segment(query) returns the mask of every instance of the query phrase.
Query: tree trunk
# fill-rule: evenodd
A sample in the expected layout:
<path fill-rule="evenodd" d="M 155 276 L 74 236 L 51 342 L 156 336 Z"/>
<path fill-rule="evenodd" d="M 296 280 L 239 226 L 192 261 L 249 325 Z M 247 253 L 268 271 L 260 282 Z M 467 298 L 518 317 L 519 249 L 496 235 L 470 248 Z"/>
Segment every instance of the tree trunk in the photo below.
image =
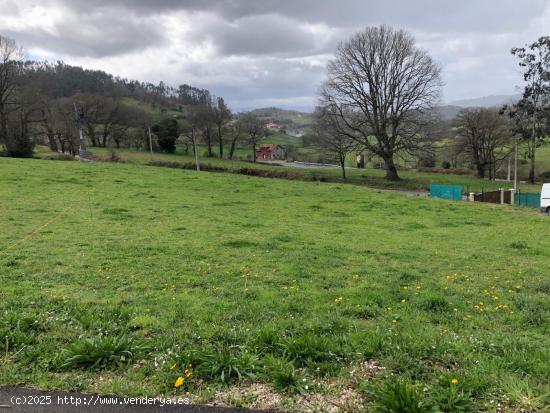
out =
<path fill-rule="evenodd" d="M 384 162 L 386 171 L 386 179 L 393 181 L 396 181 L 400 179 L 398 175 L 398 172 L 393 159 L 393 156 L 389 155 L 391 156 L 387 156 L 383 157 Z"/>
<path fill-rule="evenodd" d="M 535 182 L 535 165 L 536 139 L 534 135 L 533 134 L 531 145 L 530 164 L 529 179 L 530 183 L 534 184 Z"/>
<path fill-rule="evenodd" d="M 236 138 L 232 140 L 229 153 L 229 159 L 232 160 L 233 158 L 236 145 L 237 138 L 236 140 Z"/>
<path fill-rule="evenodd" d="M 483 164 L 479 163 L 476 164 L 477 176 L 480 178 L 484 178 L 485 176 L 485 167 Z"/>
<path fill-rule="evenodd" d="M 340 162 L 342 174 L 343 179 L 346 180 L 345 160 L 345 157 L 341 157 L 340 160 Z"/>
<path fill-rule="evenodd" d="M 91 146 L 96 147 L 98 147 L 99 146 L 96 138 L 95 131 L 92 126 L 89 126 L 89 124 L 86 128 L 87 134 L 91 142 Z"/>
<path fill-rule="evenodd" d="M 207 146 L 207 149 L 208 157 L 212 157 L 212 148 L 211 133 L 210 128 L 207 128 L 205 131 L 205 142 Z"/>
<path fill-rule="evenodd" d="M 48 131 L 47 134 L 48 141 L 50 149 L 53 152 L 58 152 L 59 149 L 57 143 L 55 139 L 55 135 L 53 131 Z"/>
<path fill-rule="evenodd" d="M 536 141 L 536 116 L 537 102 L 535 99 L 534 104 L 534 110 L 532 120 L 532 125 L 531 148 L 531 161 L 530 166 L 529 179 L 530 183 L 535 184 L 535 163 Z"/>
<path fill-rule="evenodd" d="M 219 155 L 220 159 L 223 158 L 223 139 L 222 132 L 220 127 L 218 127 L 218 131 L 219 149 Z"/>
<path fill-rule="evenodd" d="M 253 156 L 253 161 L 255 164 L 257 159 L 256 156 L 256 143 L 254 143 L 252 144 Z"/>

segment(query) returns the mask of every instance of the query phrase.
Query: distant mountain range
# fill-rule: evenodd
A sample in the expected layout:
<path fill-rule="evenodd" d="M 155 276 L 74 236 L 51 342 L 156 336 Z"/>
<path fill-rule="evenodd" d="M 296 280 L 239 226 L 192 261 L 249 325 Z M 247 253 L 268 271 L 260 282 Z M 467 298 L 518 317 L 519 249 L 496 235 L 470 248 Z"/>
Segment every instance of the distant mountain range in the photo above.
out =
<path fill-rule="evenodd" d="M 448 104 L 438 107 L 438 110 L 444 120 L 449 120 L 455 118 L 462 109 L 476 107 L 484 107 L 488 108 L 493 107 L 500 107 L 506 104 L 514 103 L 521 99 L 521 94 L 516 94 L 514 95 L 492 95 L 476 98 L 466 99 L 449 102 Z"/>
<path fill-rule="evenodd" d="M 449 102 L 447 106 L 457 106 L 462 108 L 475 107 L 492 107 L 499 106 L 510 103 L 514 103 L 520 99 L 521 99 L 521 94 L 516 94 L 512 95 L 492 95 L 476 98 L 466 99 Z"/>
<path fill-rule="evenodd" d="M 521 94 L 505 95 L 491 95 L 482 97 L 458 100 L 450 102 L 437 108 L 443 119 L 448 120 L 455 118 L 461 110 L 465 108 L 480 107 L 500 107 L 506 104 L 517 102 L 521 98 Z M 305 127 L 313 121 L 311 112 L 307 110 L 291 110 L 272 107 L 251 110 L 255 115 L 264 118 L 284 123 L 293 122 Z"/>

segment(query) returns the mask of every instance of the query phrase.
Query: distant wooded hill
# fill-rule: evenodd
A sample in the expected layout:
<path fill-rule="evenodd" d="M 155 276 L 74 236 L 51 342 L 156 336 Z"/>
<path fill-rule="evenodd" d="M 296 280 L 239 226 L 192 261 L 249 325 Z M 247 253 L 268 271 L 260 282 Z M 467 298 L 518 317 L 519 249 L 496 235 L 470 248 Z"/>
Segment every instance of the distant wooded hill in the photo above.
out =
<path fill-rule="evenodd" d="M 31 61 L 25 63 L 25 72 L 27 80 L 39 88 L 41 94 L 51 99 L 57 99 L 82 94 L 92 94 L 117 99 L 126 97 L 136 99 L 150 104 L 154 106 L 167 106 L 176 104 L 185 105 L 192 105 L 204 103 L 210 99 L 210 92 L 205 89 L 196 88 L 186 84 L 175 87 L 168 86 L 162 81 L 158 84 L 137 81 L 115 76 L 100 70 L 92 70 L 69 65 L 63 62 L 52 63 L 48 62 L 35 62 Z"/>
<path fill-rule="evenodd" d="M 266 122 L 273 122 L 279 125 L 283 128 L 289 126 L 297 128 L 302 128 L 313 125 L 313 114 L 311 113 L 282 109 L 274 107 L 269 107 L 267 108 L 261 108 L 253 110 L 250 113 L 256 116 Z"/>

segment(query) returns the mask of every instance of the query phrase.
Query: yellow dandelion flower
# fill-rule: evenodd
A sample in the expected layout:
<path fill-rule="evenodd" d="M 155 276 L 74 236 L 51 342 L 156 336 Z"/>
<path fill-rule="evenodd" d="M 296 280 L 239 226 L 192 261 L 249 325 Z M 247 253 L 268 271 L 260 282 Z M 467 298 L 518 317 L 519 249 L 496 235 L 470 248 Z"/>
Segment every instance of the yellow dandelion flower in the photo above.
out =
<path fill-rule="evenodd" d="M 179 376 L 175 382 L 174 386 L 177 388 L 181 387 L 184 383 L 185 379 L 181 376 L 180 377 Z"/>
<path fill-rule="evenodd" d="M 454 377 L 451 381 L 451 384 L 456 385 L 458 384 L 458 380 L 455 378 Z"/>

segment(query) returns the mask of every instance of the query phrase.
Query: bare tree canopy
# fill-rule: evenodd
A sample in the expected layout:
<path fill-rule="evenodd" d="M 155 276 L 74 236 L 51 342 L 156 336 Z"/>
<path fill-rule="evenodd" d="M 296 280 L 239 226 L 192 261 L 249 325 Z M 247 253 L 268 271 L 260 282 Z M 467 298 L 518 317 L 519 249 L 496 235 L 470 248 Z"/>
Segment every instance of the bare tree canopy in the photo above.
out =
<path fill-rule="evenodd" d="M 242 115 L 239 120 L 242 131 L 246 134 L 248 143 L 252 149 L 252 156 L 253 162 L 256 162 L 256 147 L 260 142 L 262 138 L 266 135 L 266 131 L 262 121 L 256 116 L 252 113 L 249 112 Z"/>
<path fill-rule="evenodd" d="M 337 160 L 340 166 L 343 179 L 346 179 L 346 173 L 345 164 L 347 155 L 358 149 L 359 143 L 340 130 L 334 122 L 335 118 L 330 115 L 331 111 L 330 108 L 324 108 L 318 107 L 315 112 L 315 120 L 314 129 L 317 139 L 317 143 L 327 155 Z"/>
<path fill-rule="evenodd" d="M 0 141 L 5 147 L 7 153 L 11 156 L 21 156 L 26 157 L 32 155 L 32 144 L 30 138 L 28 125 L 29 117 L 32 112 L 28 107 L 23 108 L 23 104 L 26 99 L 33 100 L 28 91 L 23 91 L 21 87 L 23 83 L 23 76 L 22 67 L 24 55 L 23 49 L 19 46 L 13 40 L 0 35 Z"/>
<path fill-rule="evenodd" d="M 439 98 L 441 86 L 440 68 L 424 50 L 418 48 L 413 37 L 402 29 L 398 31 L 386 26 L 367 28 L 367 29 L 354 35 L 350 40 L 339 45 L 334 59 L 328 65 L 328 78 L 321 90 L 321 106 L 332 109 L 330 114 L 334 119 L 334 123 L 341 131 L 362 144 L 366 149 L 384 160 L 387 178 L 393 180 L 399 179 L 394 160 L 395 155 L 401 152 L 413 152 L 422 149 L 424 135 L 423 130 L 431 116 L 436 112 L 432 110 Z"/>
<path fill-rule="evenodd" d="M 214 122 L 216 126 L 216 129 L 219 147 L 219 157 L 223 159 L 224 153 L 224 129 L 229 121 L 233 118 L 230 110 L 222 97 L 219 97 L 215 99 L 215 103 L 213 108 Z"/>
<path fill-rule="evenodd" d="M 490 179 L 494 179 L 498 168 L 499 164 L 510 155 L 513 147 L 512 142 L 512 132 L 509 123 L 508 118 L 501 114 L 495 109 L 476 108 L 463 110 L 457 118 L 456 125 L 459 133 L 457 142 L 460 148 L 467 156 L 476 169 L 478 177 L 484 178 L 488 172 Z"/>

